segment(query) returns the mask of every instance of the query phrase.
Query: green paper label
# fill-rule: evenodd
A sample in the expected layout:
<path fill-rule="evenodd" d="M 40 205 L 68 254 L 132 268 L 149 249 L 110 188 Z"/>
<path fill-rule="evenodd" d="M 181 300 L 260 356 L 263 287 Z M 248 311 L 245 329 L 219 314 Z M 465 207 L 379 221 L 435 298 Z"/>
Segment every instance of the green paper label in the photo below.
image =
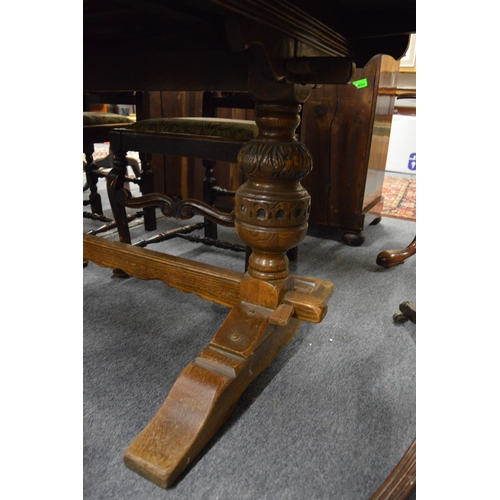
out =
<path fill-rule="evenodd" d="M 366 78 L 363 79 L 354 81 L 351 83 L 358 89 L 360 89 L 368 86 L 368 83 Z"/>

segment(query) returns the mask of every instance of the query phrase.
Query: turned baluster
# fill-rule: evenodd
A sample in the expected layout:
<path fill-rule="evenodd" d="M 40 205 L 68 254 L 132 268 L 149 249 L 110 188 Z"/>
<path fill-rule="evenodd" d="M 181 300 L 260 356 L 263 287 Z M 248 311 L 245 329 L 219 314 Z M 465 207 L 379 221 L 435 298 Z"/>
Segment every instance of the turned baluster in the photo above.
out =
<path fill-rule="evenodd" d="M 140 153 L 141 167 L 141 172 L 139 185 L 141 192 L 143 195 L 155 192 L 154 179 L 154 175 L 151 169 L 150 164 L 151 155 Z M 157 226 L 156 221 L 156 211 L 155 207 L 148 207 L 144 209 L 144 223 L 146 231 L 151 231 L 156 230 Z"/>
<path fill-rule="evenodd" d="M 216 186 L 216 181 L 214 174 L 215 161 L 209 160 L 203 160 L 202 163 L 204 167 L 205 171 L 205 177 L 202 184 L 203 192 L 203 201 L 209 205 L 213 206 L 216 196 L 214 196 L 214 189 Z M 217 239 L 218 235 L 217 226 L 215 223 L 205 219 L 205 222 L 207 222 L 207 226 L 205 228 L 205 237 L 210 238 Z"/>
<path fill-rule="evenodd" d="M 253 278 L 268 281 L 284 280 L 288 275 L 288 259 L 286 253 L 289 249 L 296 247 L 306 234 L 310 209 L 310 196 L 300 183 L 301 179 L 312 169 L 312 158 L 306 147 L 297 140 L 295 132 L 300 120 L 301 103 L 293 102 L 279 102 L 277 103 L 257 103 L 255 110 L 255 117 L 259 130 L 258 136 L 244 145 L 239 154 L 238 163 L 248 180 L 236 191 L 235 208 L 235 223 L 237 234 L 253 250 L 249 259 L 248 274 Z"/>
<path fill-rule="evenodd" d="M 85 144 L 83 148 L 84 150 L 86 165 L 85 164 L 86 184 L 90 191 L 89 200 L 88 204 L 90 204 L 92 213 L 102 215 L 103 213 L 101 198 L 97 188 L 98 176 L 94 170 L 96 167 L 93 162 L 94 144 Z"/>

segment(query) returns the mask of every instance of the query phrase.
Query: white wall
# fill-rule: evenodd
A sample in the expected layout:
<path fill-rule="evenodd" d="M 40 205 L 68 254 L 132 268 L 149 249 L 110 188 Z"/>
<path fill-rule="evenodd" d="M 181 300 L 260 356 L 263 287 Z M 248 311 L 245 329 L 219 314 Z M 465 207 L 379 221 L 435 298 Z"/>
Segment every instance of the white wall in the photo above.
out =
<path fill-rule="evenodd" d="M 394 114 L 392 124 L 386 166 L 386 171 L 405 173 L 416 175 L 416 116 L 410 116 L 406 115 Z"/>
<path fill-rule="evenodd" d="M 416 175 L 416 99 L 396 99 L 395 106 L 398 108 L 414 108 L 414 112 L 402 114 L 398 113 L 396 108 L 393 116 L 386 167 L 386 171 L 403 173 Z M 397 87 L 399 91 L 416 92 L 416 72 L 405 73 L 399 72 Z"/>

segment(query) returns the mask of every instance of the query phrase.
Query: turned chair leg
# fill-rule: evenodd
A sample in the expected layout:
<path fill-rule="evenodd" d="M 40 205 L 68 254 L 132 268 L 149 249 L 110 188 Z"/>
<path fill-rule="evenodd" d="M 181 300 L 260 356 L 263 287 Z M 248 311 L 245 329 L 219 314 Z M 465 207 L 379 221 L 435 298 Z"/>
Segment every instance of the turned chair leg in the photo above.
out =
<path fill-rule="evenodd" d="M 99 178 L 96 172 L 96 167 L 93 161 L 94 145 L 92 144 L 84 144 L 84 151 L 86 162 L 85 168 L 86 180 L 90 193 L 89 197 L 89 201 L 92 213 L 103 215 L 102 202 L 97 189 L 97 183 Z"/>
<path fill-rule="evenodd" d="M 142 166 L 139 185 L 141 193 L 144 195 L 149 194 L 154 192 L 154 175 L 150 165 L 150 155 L 140 153 L 141 165 Z M 144 210 L 144 224 L 146 231 L 153 231 L 157 229 L 156 212 L 156 207 L 146 207 Z"/>
<path fill-rule="evenodd" d="M 114 219 L 119 236 L 121 242 L 131 244 L 131 238 L 125 206 L 119 200 L 119 192 L 124 189 L 125 177 L 127 169 L 127 161 L 125 152 L 119 152 L 114 154 L 113 167 L 107 178 L 107 188 L 108 196 L 113 214 Z M 116 268 L 112 270 L 114 276 L 122 278 L 129 276 L 120 269 Z"/>
<path fill-rule="evenodd" d="M 215 203 L 214 189 L 216 186 L 216 181 L 214 174 L 215 161 L 207 160 L 202 160 L 202 163 L 205 169 L 205 177 L 202 184 L 203 190 L 203 201 L 211 206 Z M 204 221 L 207 224 L 204 231 L 205 237 L 216 240 L 218 237 L 217 224 L 205 218 Z"/>
<path fill-rule="evenodd" d="M 287 251 L 287 256 L 290 262 L 294 262 L 297 261 L 298 257 L 298 246 L 294 247 Z"/>

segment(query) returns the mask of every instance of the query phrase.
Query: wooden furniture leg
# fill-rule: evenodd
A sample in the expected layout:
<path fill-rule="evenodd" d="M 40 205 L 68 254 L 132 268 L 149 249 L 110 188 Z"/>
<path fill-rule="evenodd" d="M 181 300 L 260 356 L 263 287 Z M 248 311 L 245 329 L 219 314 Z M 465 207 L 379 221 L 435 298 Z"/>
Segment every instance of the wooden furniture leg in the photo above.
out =
<path fill-rule="evenodd" d="M 164 488 L 170 486 L 196 456 L 230 415 L 243 392 L 253 379 L 269 365 L 284 345 L 293 337 L 301 322 L 293 318 L 284 326 L 272 324 L 273 310 L 242 301 L 233 308 L 210 343 L 193 362 L 186 367 L 176 381 L 165 401 L 151 421 L 126 450 L 124 460 L 127 466 L 156 484 Z"/>
<path fill-rule="evenodd" d="M 170 286 L 230 306 L 231 311 L 210 343 L 181 373 L 158 412 L 126 450 L 124 459 L 127 466 L 161 487 L 169 487 L 192 461 L 229 416 L 242 393 L 252 380 L 269 365 L 281 349 L 293 336 L 302 320 L 320 323 L 327 311 L 325 300 L 334 287 L 327 281 L 289 276 L 287 251 L 299 244 L 306 233 L 311 198 L 299 182 L 312 168 L 311 158 L 305 146 L 296 140 L 295 131 L 300 121 L 299 113 L 301 106 L 294 94 L 285 92 L 283 102 L 257 102 L 255 113 L 260 135 L 243 145 L 237 161 L 248 179 L 236 192 L 234 222 L 237 233 L 246 245 L 252 249 L 247 272 L 242 274 L 128 245 L 131 236 L 127 231 L 120 235 L 121 242 L 106 241 L 90 235 L 84 235 L 84 257 L 106 267 L 120 267 L 124 273 L 143 279 L 160 279 Z M 116 222 L 125 223 L 125 207 L 128 194 L 123 188 L 124 153 L 115 154 L 115 167 L 108 177 L 108 189 Z M 189 200 L 176 205 L 180 211 L 190 204 Z M 168 203 L 172 201 L 158 195 L 158 200 Z M 213 211 L 210 206 L 206 213 L 211 216 Z"/>
<path fill-rule="evenodd" d="M 379 253 L 375 262 L 382 267 L 386 268 L 390 268 L 404 263 L 405 260 L 416 253 L 416 235 L 411 243 L 403 249 L 392 250 L 386 250 Z"/>
<path fill-rule="evenodd" d="M 398 265 L 403 264 L 405 260 L 416 253 L 416 235 L 411 243 L 403 249 L 397 250 L 386 250 L 379 253 L 376 260 L 377 264 L 385 268 L 391 268 Z M 409 301 L 405 301 L 399 304 L 400 311 L 395 313 L 393 317 L 394 322 L 399 324 L 404 323 L 409 320 L 415 324 L 416 324 L 416 303 Z"/>
<path fill-rule="evenodd" d="M 416 304 L 411 301 L 405 301 L 399 304 L 399 309 L 401 310 L 393 315 L 393 319 L 395 323 L 400 324 L 407 322 L 409 319 L 412 323 L 416 324 Z"/>
<path fill-rule="evenodd" d="M 85 167 L 86 181 L 87 186 L 90 191 L 90 194 L 88 203 L 90 204 L 92 213 L 103 215 L 103 212 L 101 198 L 97 188 L 98 177 L 94 171 L 95 166 L 93 160 L 94 146 L 92 142 L 91 144 L 84 144 L 83 151 L 85 155 L 86 163 Z"/>
<path fill-rule="evenodd" d="M 140 154 L 141 163 L 142 169 L 139 186 L 142 194 L 148 194 L 154 192 L 154 175 L 150 165 L 150 155 L 144 154 Z M 144 223 L 146 231 L 153 231 L 157 229 L 156 216 L 156 211 L 154 207 L 148 207 L 144 209 Z"/>
<path fill-rule="evenodd" d="M 121 267 L 126 274 L 141 279 L 158 279 L 170 286 L 187 293 L 194 293 L 203 298 L 233 308 L 208 346 L 181 373 L 159 411 L 126 450 L 124 458 L 125 465 L 163 488 L 170 486 L 195 457 L 229 416 L 242 393 L 252 380 L 270 364 L 281 348 L 292 338 L 302 321 L 321 322 L 327 310 L 325 300 L 332 292 L 333 284 L 316 278 L 288 277 L 281 287 L 250 278 L 247 274 L 228 270 L 90 235 L 84 235 L 84 258 L 104 267 L 116 268 Z M 259 305 L 255 302 L 266 302 L 268 307 Z"/>
<path fill-rule="evenodd" d="M 118 230 L 119 237 L 121 242 L 131 244 L 131 238 L 125 206 L 118 200 L 118 193 L 124 189 L 125 178 L 127 167 L 126 152 L 118 152 L 114 154 L 113 167 L 106 180 L 108 196 L 113 215 L 115 226 Z M 113 275 L 117 277 L 124 278 L 129 276 L 123 270 L 117 267 L 113 269 Z"/>

